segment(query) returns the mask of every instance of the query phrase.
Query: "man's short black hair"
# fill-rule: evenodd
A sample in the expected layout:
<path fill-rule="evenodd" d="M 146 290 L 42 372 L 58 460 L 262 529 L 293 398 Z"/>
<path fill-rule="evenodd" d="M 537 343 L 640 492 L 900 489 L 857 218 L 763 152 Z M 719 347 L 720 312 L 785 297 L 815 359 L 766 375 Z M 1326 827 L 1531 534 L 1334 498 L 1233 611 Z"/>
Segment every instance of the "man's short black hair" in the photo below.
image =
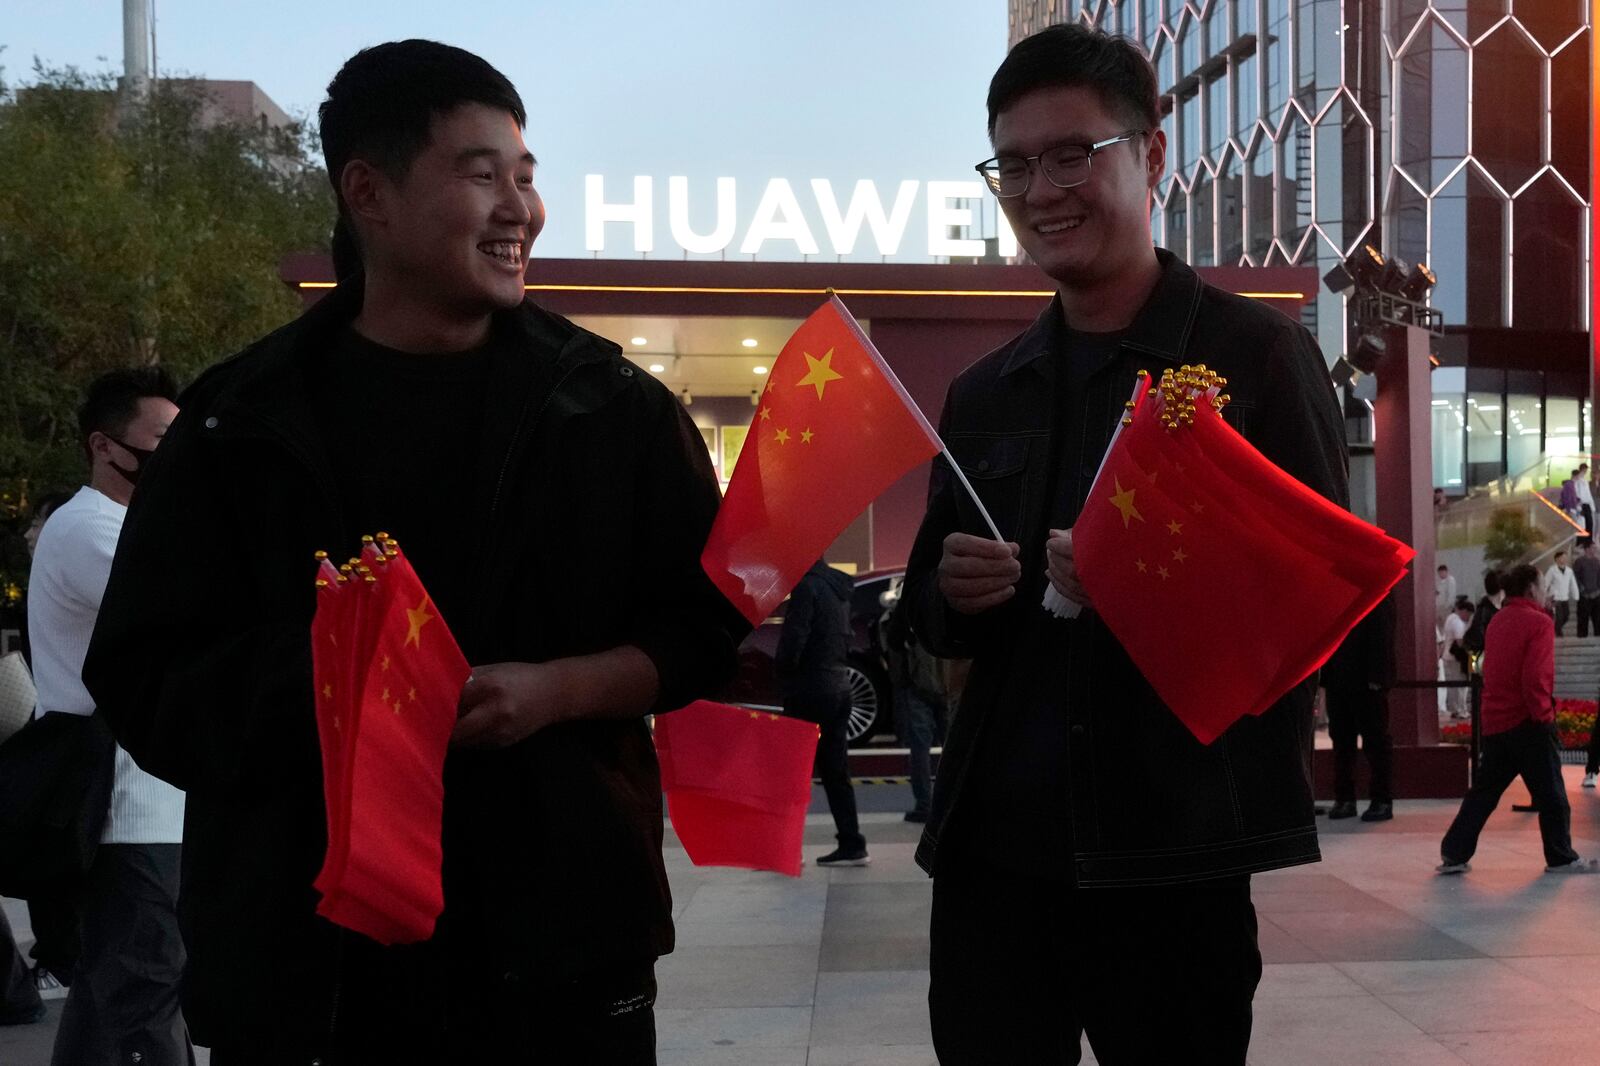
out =
<path fill-rule="evenodd" d="M 1439 564 L 1437 568 L 1440 571 L 1448 571 L 1448 566 L 1444 564 Z"/>
<path fill-rule="evenodd" d="M 130 423 L 137 417 L 139 401 L 145 398 L 158 398 L 177 403 L 178 389 L 172 376 L 160 365 L 116 369 L 101 375 L 90 383 L 78 412 L 80 440 L 87 451 L 90 434 L 99 432 L 116 439 L 124 437 Z"/>
<path fill-rule="evenodd" d="M 1155 130 L 1162 119 L 1155 71 L 1144 51 L 1134 41 L 1075 24 L 1052 25 L 1020 41 L 1010 50 L 991 80 L 987 101 L 989 135 L 993 137 L 997 115 L 1024 95 L 1037 89 L 1051 87 L 1087 87 L 1098 91 L 1107 108 L 1135 128 Z"/>
<path fill-rule="evenodd" d="M 1475 608 L 1469 597 L 1463 596 L 1458 596 L 1453 609 L 1456 611 L 1465 611 L 1469 614 L 1475 613 Z"/>
<path fill-rule="evenodd" d="M 1502 578 L 1502 587 L 1508 597 L 1516 597 L 1527 596 L 1540 580 L 1539 570 L 1530 564 L 1523 564 L 1513 568 Z"/>
<path fill-rule="evenodd" d="M 1483 580 L 1486 595 L 1491 596 L 1501 591 L 1503 584 L 1503 573 L 1498 570 L 1490 570 L 1485 572 Z"/>
<path fill-rule="evenodd" d="M 365 48 L 348 60 L 328 85 L 327 96 L 318 111 L 320 134 L 328 175 L 338 198 L 343 167 L 358 157 L 383 170 L 392 180 L 403 180 L 410 166 L 429 143 L 433 120 L 463 105 L 477 103 L 512 114 L 521 129 L 527 124 L 523 101 L 508 79 L 484 59 L 463 49 L 428 40 L 411 39 Z"/>

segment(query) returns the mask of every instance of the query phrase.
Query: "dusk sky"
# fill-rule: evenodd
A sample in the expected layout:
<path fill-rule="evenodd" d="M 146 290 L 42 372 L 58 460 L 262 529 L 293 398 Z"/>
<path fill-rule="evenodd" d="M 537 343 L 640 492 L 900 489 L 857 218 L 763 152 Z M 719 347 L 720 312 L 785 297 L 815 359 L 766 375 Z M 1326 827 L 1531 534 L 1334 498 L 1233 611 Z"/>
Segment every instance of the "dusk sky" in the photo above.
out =
<path fill-rule="evenodd" d="M 737 256 L 771 178 L 787 178 L 824 259 L 835 253 L 811 180 L 828 179 L 843 212 L 859 179 L 871 179 L 887 212 L 907 181 L 918 181 L 896 260 L 928 260 L 928 181 L 973 181 L 972 164 L 988 155 L 984 102 L 987 82 L 1006 49 L 1005 0 L 814 0 L 805 4 L 746 0 L 688 0 L 679 4 L 594 0 L 490 6 L 391 0 L 381 3 L 220 3 L 215 0 L 156 0 L 157 60 L 161 73 L 254 81 L 296 117 L 312 114 L 331 75 L 362 46 L 415 35 L 440 40 L 478 52 L 509 76 L 529 107 L 528 143 L 541 161 L 537 181 L 550 212 L 536 256 L 585 256 L 585 174 L 603 175 L 607 202 L 632 201 L 635 175 L 653 178 L 655 257 L 682 258 L 668 223 L 668 177 L 687 177 L 690 227 L 704 235 L 714 230 L 717 177 L 736 179 L 735 227 L 726 255 Z M 121 72 L 121 5 L 113 0 L 57 0 L 46 5 L 0 0 L 0 61 L 9 84 L 27 84 L 35 57 L 48 65 Z M 604 256 L 633 257 L 634 226 L 606 226 Z M 799 241 L 773 238 L 760 246 L 760 259 L 800 259 Z M 870 227 L 862 226 L 853 259 L 878 259 Z M 980 200 L 984 216 L 974 233 L 994 233 L 994 204 Z"/>

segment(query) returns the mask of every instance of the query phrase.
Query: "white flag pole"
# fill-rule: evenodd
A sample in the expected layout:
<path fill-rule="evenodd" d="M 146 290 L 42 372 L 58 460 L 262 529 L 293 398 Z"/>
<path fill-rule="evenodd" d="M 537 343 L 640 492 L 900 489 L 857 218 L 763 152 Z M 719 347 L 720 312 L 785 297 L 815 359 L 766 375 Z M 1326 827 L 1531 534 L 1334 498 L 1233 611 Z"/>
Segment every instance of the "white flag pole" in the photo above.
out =
<path fill-rule="evenodd" d="M 827 293 L 843 320 L 852 331 L 863 348 L 875 362 L 880 372 L 893 387 L 904 405 L 914 416 L 931 443 L 935 444 L 978 510 L 994 539 L 998 542 L 1005 542 L 994 521 L 945 443 L 884 358 L 831 287 Z"/>

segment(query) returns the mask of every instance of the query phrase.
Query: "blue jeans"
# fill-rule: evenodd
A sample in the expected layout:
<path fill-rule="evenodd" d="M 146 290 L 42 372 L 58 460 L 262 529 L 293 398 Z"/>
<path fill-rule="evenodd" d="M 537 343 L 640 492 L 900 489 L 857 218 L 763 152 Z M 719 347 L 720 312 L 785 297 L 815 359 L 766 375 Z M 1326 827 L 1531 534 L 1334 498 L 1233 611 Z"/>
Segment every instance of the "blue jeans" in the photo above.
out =
<path fill-rule="evenodd" d="M 931 748 L 936 729 L 937 711 L 933 702 L 906 683 L 895 686 L 895 723 L 896 733 L 909 749 L 910 778 L 915 809 L 925 813 L 931 808 Z"/>

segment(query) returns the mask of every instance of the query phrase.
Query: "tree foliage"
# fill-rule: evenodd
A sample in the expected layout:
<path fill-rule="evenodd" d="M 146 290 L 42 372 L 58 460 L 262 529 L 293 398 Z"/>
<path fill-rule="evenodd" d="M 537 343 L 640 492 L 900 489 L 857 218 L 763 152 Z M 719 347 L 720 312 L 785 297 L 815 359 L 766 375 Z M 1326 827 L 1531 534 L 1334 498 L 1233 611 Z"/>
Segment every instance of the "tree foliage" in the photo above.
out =
<path fill-rule="evenodd" d="M 1490 515 L 1490 524 L 1484 551 L 1486 560 L 1500 568 L 1507 568 L 1514 565 L 1524 557 L 1528 551 L 1544 543 L 1544 538 L 1528 519 L 1523 511 L 1514 507 L 1498 508 Z"/>
<path fill-rule="evenodd" d="M 300 302 L 278 277 L 277 264 L 287 252 L 325 250 L 333 216 L 332 198 L 311 134 L 301 126 L 269 130 L 238 120 L 220 119 L 196 81 L 157 81 L 142 101 L 119 95 L 113 77 L 36 65 L 30 83 L 19 88 L 0 81 L 0 485 L 17 505 L 27 496 L 77 485 L 83 474 L 74 413 L 82 388 L 96 375 L 113 367 L 160 361 L 182 382 L 295 316 Z"/>

